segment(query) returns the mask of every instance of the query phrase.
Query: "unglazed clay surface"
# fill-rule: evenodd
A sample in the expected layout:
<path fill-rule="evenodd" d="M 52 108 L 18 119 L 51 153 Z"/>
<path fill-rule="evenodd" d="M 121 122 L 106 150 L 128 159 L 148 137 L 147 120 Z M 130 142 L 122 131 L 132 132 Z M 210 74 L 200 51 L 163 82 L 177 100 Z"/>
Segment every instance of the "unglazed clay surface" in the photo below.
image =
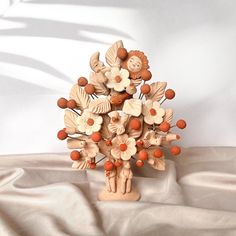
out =
<path fill-rule="evenodd" d="M 170 100 L 174 98 L 175 92 L 170 89 L 166 90 L 167 82 L 154 82 L 150 84 L 147 83 L 152 77 L 149 67 L 147 57 L 143 52 L 135 50 L 127 51 L 124 47 L 122 41 L 117 41 L 108 49 L 105 55 L 107 65 L 100 60 L 100 53 L 96 52 L 91 56 L 90 61 L 91 73 L 90 71 L 89 81 L 84 77 L 80 77 L 77 84 L 74 85 L 70 91 L 69 100 L 62 98 L 58 100 L 58 107 L 65 109 L 65 128 L 57 133 L 60 140 L 67 139 L 68 149 L 74 149 L 71 153 L 71 159 L 74 161 L 72 167 L 78 169 L 84 169 L 88 168 L 95 169 L 98 162 L 103 161 L 104 168 L 105 188 L 98 196 L 98 200 L 137 200 L 141 197 L 137 190 L 133 187 L 132 182 L 133 173 L 131 169 L 131 162 L 135 162 L 137 168 L 141 168 L 144 164 L 148 164 L 153 168 L 160 171 L 165 171 L 165 157 L 169 150 L 174 155 L 178 155 L 181 151 L 180 147 L 172 144 L 172 142 L 177 140 L 181 137 L 170 130 L 175 127 L 182 129 L 186 127 L 186 121 L 180 120 L 173 124 L 173 109 L 160 107 L 165 100 Z M 104 155 L 103 159 L 97 160 L 98 152 Z"/>

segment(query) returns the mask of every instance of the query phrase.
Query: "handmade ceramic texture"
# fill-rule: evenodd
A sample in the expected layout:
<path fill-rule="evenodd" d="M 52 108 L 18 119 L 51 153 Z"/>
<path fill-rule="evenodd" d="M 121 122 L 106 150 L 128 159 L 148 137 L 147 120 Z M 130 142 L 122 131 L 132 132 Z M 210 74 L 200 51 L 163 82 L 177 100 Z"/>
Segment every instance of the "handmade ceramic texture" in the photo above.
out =
<path fill-rule="evenodd" d="M 150 165 L 154 169 L 161 171 L 165 171 L 165 155 L 168 150 L 174 155 L 180 154 L 181 150 L 179 146 L 172 146 L 172 142 L 181 138 L 176 134 L 171 132 L 170 129 L 176 126 L 183 130 L 186 126 L 185 120 L 179 120 L 173 125 L 173 110 L 161 108 L 161 104 L 167 99 L 172 100 L 175 96 L 175 92 L 171 89 L 166 90 L 167 82 L 155 82 L 150 84 L 146 83 L 151 79 L 152 75 L 149 70 L 148 60 L 146 56 L 143 52 L 136 50 L 127 51 L 124 47 L 122 41 L 117 41 L 108 49 L 105 55 L 107 66 L 99 59 L 100 53 L 96 52 L 90 57 L 90 66 L 92 70 L 89 77 L 89 81 L 84 77 L 80 77 L 77 84 L 73 86 L 70 92 L 69 99 L 61 98 L 58 101 L 58 107 L 65 109 L 65 128 L 58 132 L 58 138 L 62 140 L 67 139 L 67 144 L 69 149 L 75 149 L 71 152 L 70 156 L 73 161 L 72 167 L 78 169 L 84 169 L 88 168 L 95 169 L 98 162 L 104 161 L 105 188 L 98 196 L 98 200 L 127 200 L 132 201 L 137 200 L 141 197 L 138 192 L 132 185 L 132 181 L 133 173 L 131 169 L 131 161 L 135 161 L 136 167 L 142 167 L 145 163 Z M 98 152 L 104 155 L 102 159 L 96 160 Z"/>

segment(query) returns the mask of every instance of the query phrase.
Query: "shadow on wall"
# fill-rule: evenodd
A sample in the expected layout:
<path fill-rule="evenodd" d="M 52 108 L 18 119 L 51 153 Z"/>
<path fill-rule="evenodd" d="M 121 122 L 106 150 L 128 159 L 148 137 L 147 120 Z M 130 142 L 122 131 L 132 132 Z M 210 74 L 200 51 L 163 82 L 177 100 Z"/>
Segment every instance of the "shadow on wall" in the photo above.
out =
<path fill-rule="evenodd" d="M 69 81 L 74 82 L 74 80 L 73 80 L 66 75 L 55 68 L 39 60 L 34 59 L 30 57 L 20 55 L 9 53 L 4 52 L 0 52 L 0 61 L 11 64 L 28 67 L 38 70 L 59 78 L 68 82 Z"/>
<path fill-rule="evenodd" d="M 100 33 L 104 34 L 117 35 L 117 37 L 128 38 L 128 39 L 132 38 L 128 34 L 118 30 L 111 28 L 94 25 L 88 25 L 84 24 L 72 23 L 60 21 L 45 19 L 39 19 L 27 17 L 28 18 L 20 17 L 2 17 L 6 20 L 12 22 L 21 23 L 26 26 L 22 28 L 16 28 L 4 29 L 0 30 L 0 36 L 17 36 L 44 37 L 65 39 L 72 40 L 89 42 L 96 43 L 104 44 L 108 44 L 108 42 L 103 41 L 88 37 L 83 35 L 81 32 L 84 31 Z"/>

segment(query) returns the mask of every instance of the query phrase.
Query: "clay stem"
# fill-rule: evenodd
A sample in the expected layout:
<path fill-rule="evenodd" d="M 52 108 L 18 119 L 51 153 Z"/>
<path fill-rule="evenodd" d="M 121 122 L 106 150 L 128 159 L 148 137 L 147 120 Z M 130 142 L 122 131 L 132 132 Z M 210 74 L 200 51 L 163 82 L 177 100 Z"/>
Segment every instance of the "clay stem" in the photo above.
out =
<path fill-rule="evenodd" d="M 161 105 L 165 102 L 166 98 L 159 104 Z"/>
<path fill-rule="evenodd" d="M 76 110 L 72 109 L 70 109 L 78 115 L 81 116 Z"/>
<path fill-rule="evenodd" d="M 102 158 L 96 162 L 94 163 L 97 164 L 106 158 L 106 156 Z"/>

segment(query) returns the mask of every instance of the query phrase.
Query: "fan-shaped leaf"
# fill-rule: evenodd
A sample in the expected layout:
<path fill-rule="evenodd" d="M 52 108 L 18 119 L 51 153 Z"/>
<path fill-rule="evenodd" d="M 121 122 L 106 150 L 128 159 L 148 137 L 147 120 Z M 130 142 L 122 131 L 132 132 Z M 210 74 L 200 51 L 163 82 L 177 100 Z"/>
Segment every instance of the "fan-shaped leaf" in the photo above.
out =
<path fill-rule="evenodd" d="M 90 74 L 90 83 L 94 85 L 95 91 L 96 94 L 99 95 L 108 95 L 109 93 L 109 89 L 104 85 L 106 84 L 98 82 L 98 80 L 102 80 L 104 78 L 98 78 L 98 76 L 105 76 L 104 74 L 100 73 L 100 74 L 92 72 Z"/>
<path fill-rule="evenodd" d="M 89 107 L 89 111 L 96 114 L 104 114 L 110 111 L 111 109 L 111 105 L 109 100 L 107 99 L 109 98 L 99 98 L 97 99 L 96 99 L 90 102 Z"/>
<path fill-rule="evenodd" d="M 117 54 L 118 48 L 119 48 L 123 47 L 123 43 L 121 40 L 116 42 L 107 50 L 105 57 L 106 57 L 106 62 L 111 66 L 119 66 L 121 61 L 120 60 L 117 56 Z"/>
<path fill-rule="evenodd" d="M 172 123 L 173 115 L 173 110 L 171 109 L 166 109 L 165 112 L 164 121 L 168 122 L 170 125 Z"/>
<path fill-rule="evenodd" d="M 80 86 L 76 84 L 76 85 L 73 86 L 70 92 L 70 98 L 75 100 L 79 109 L 82 110 L 86 109 L 87 108 L 88 108 L 90 102 L 90 98 L 88 94 L 84 91 L 84 89 L 80 87 Z"/>
<path fill-rule="evenodd" d="M 155 82 L 150 85 L 151 89 L 150 93 L 146 95 L 145 94 L 146 98 L 147 99 L 151 99 L 153 101 L 160 101 L 164 95 L 166 86 L 167 86 L 167 83 L 165 82 Z"/>
<path fill-rule="evenodd" d="M 79 116 L 73 112 L 69 110 L 66 110 L 65 112 L 64 119 L 64 123 L 66 128 L 66 132 L 70 134 L 74 134 L 77 130 L 76 118 Z"/>

